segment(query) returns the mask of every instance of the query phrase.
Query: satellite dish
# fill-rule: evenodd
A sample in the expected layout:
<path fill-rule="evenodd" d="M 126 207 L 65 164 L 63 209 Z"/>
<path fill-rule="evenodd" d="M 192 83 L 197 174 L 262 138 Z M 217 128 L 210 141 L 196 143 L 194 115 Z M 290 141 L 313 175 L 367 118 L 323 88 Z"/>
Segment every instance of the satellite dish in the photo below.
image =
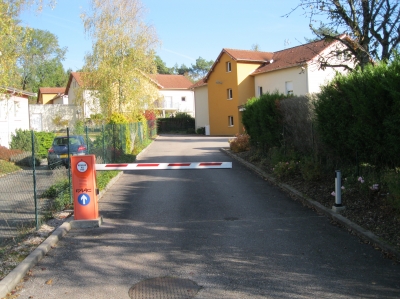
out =
<path fill-rule="evenodd" d="M 268 62 L 271 64 L 272 64 L 274 60 L 272 59 Z"/>

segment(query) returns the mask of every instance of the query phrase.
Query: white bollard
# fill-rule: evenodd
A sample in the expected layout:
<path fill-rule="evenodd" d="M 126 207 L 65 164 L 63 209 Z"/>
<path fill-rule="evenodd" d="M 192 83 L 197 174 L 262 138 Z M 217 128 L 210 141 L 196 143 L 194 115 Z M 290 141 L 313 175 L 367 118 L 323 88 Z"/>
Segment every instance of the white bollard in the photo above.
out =
<path fill-rule="evenodd" d="M 336 170 L 335 175 L 335 203 L 332 208 L 333 211 L 338 212 L 345 209 L 346 208 L 342 205 L 341 196 L 341 172 L 340 170 Z"/>

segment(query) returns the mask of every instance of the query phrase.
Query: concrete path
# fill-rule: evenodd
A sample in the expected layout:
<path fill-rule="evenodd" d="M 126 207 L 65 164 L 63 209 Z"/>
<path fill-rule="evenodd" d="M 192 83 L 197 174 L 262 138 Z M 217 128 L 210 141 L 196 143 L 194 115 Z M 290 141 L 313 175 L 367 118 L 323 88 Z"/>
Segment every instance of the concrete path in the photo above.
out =
<path fill-rule="evenodd" d="M 191 281 L 201 287 L 194 297 L 167 297 L 167 290 L 161 288 L 152 296 L 145 299 L 160 298 L 254 299 L 263 298 L 400 298 L 400 266 L 383 257 L 381 252 L 365 244 L 345 230 L 331 224 L 329 219 L 300 204 L 234 160 L 232 169 L 186 170 L 147 170 L 126 172 L 102 198 L 99 208 L 105 222 L 100 228 L 71 230 L 30 272 L 18 293 L 21 298 L 139 298 L 130 289 L 136 284 L 159 278 L 177 278 Z M 160 136 L 140 158 L 141 162 L 192 162 L 233 161 L 219 149 L 228 145 L 227 138 Z"/>

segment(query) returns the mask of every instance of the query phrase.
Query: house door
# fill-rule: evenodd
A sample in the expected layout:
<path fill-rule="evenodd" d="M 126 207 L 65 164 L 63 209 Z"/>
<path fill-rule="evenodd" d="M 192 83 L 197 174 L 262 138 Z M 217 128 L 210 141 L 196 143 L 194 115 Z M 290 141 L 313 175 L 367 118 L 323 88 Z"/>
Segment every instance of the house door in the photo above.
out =
<path fill-rule="evenodd" d="M 42 131 L 42 114 L 40 113 L 32 113 L 30 119 L 30 126 L 31 130 L 37 131 L 40 132 Z"/>

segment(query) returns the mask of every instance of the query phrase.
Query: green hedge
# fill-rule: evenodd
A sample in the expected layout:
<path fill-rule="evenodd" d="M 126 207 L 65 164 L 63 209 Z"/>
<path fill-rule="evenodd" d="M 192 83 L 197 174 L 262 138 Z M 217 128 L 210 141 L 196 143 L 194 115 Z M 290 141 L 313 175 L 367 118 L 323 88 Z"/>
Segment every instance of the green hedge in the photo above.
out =
<path fill-rule="evenodd" d="M 27 130 L 17 129 L 14 135 L 12 135 L 12 139 L 10 145 L 10 149 L 17 149 L 21 150 L 25 152 L 32 152 L 32 142 L 31 131 Z M 56 135 L 51 132 L 34 132 L 34 141 L 36 156 L 43 158 L 47 156 L 47 152 L 51 145 L 53 140 Z"/>
<path fill-rule="evenodd" d="M 369 65 L 363 70 L 359 69 L 347 75 L 337 75 L 331 83 L 323 87 L 315 105 L 317 127 L 321 138 L 327 147 L 338 157 L 346 161 L 356 162 L 356 160 L 379 167 L 392 166 L 400 166 L 400 57 L 398 54 L 390 63 L 381 62 L 375 66 Z"/>
<path fill-rule="evenodd" d="M 242 116 L 242 121 L 247 133 L 251 138 L 251 142 L 261 145 L 264 148 L 270 148 L 276 146 L 280 146 L 280 142 L 282 130 L 282 116 L 279 110 L 279 102 L 288 97 L 284 95 L 277 92 L 273 93 L 267 93 L 258 98 L 249 99 L 245 106 Z"/>

